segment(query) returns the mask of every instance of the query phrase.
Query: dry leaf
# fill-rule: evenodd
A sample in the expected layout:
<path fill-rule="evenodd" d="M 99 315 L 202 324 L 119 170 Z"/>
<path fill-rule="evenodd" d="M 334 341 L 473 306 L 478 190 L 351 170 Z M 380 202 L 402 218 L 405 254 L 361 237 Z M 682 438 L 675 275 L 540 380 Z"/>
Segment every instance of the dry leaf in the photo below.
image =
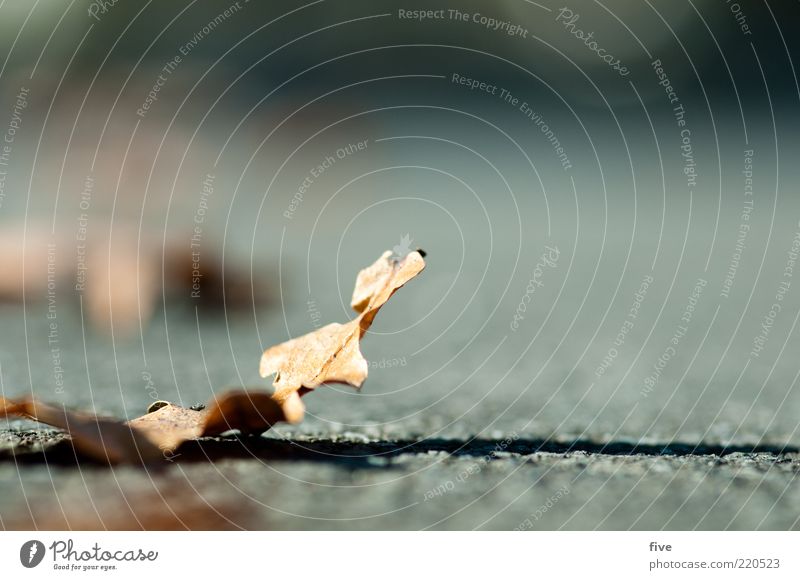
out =
<path fill-rule="evenodd" d="M 219 434 L 229 430 L 237 429 L 245 433 L 262 433 L 278 422 L 296 423 L 303 419 L 304 406 L 298 395 L 287 398 L 281 403 L 266 393 L 237 390 L 227 392 L 210 402 L 206 410 L 196 411 L 167 403 L 141 417 L 125 422 L 57 407 L 30 399 L 17 401 L 0 398 L 0 417 L 19 416 L 63 429 L 68 433 L 77 452 L 93 459 L 110 464 L 129 463 L 146 463 L 172 455 L 184 441 Z"/>
<path fill-rule="evenodd" d="M 422 251 L 414 251 L 402 259 L 393 258 L 391 251 L 386 251 L 375 263 L 359 273 L 351 301 L 352 308 L 360 315 L 346 324 L 332 323 L 311 333 L 270 348 L 263 353 L 260 365 L 260 373 L 263 378 L 274 374 L 275 397 L 279 400 L 288 400 L 295 392 L 302 394 L 325 383 L 343 383 L 359 388 L 368 375 L 368 365 L 360 350 L 360 341 L 372 323 L 378 311 L 398 289 L 421 272 L 425 266 Z"/>
<path fill-rule="evenodd" d="M 20 401 L 10 401 L 3 398 L 0 402 L 0 417 L 15 416 L 27 418 L 62 429 L 69 433 L 75 449 L 79 454 L 88 456 L 100 461 L 112 464 L 131 462 L 137 459 L 143 462 L 149 462 L 162 457 L 162 451 L 141 433 L 133 430 L 123 423 L 117 420 L 99 417 L 91 414 L 73 411 L 29 399 Z"/>
<path fill-rule="evenodd" d="M 75 411 L 29 399 L 11 400 L 0 397 L 0 417 L 18 416 L 28 418 L 65 430 L 78 453 L 109 464 L 150 462 L 173 454 L 183 442 L 236 429 L 246 433 L 262 433 L 278 422 L 298 423 L 303 417 L 305 408 L 299 396 L 324 383 L 338 382 L 360 387 L 367 376 L 368 365 L 360 351 L 360 340 L 371 325 L 378 311 L 398 289 L 425 269 L 424 254 L 421 250 L 412 252 L 402 259 L 394 258 L 388 250 L 372 265 L 359 273 L 350 304 L 359 316 L 345 324 L 332 323 L 314 332 L 266 350 L 262 356 L 260 370 L 262 377 L 275 373 L 274 394 L 263 392 L 229 391 L 216 398 L 203 410 L 188 409 L 165 402 L 152 407 L 146 415 L 126 422 Z M 129 308 L 135 298 L 134 294 L 112 292 L 111 286 L 103 286 L 109 301 L 101 308 L 112 314 L 115 301 Z M 109 281 L 114 277 L 111 271 L 106 271 Z"/>
<path fill-rule="evenodd" d="M 303 418 L 305 411 L 305 406 L 298 395 L 287 398 L 279 404 L 272 395 L 265 392 L 241 391 L 229 391 L 213 401 L 215 404 L 206 411 L 203 434 L 208 436 L 217 435 L 231 429 L 237 429 L 245 433 L 262 433 L 278 422 L 299 423 Z"/>

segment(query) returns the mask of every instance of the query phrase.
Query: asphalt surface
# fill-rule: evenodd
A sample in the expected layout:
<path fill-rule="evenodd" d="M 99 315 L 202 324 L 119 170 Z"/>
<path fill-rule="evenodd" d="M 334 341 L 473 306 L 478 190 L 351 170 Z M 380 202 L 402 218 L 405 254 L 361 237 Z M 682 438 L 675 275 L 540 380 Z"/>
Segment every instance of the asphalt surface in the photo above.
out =
<path fill-rule="evenodd" d="M 57 271 L 74 270 L 82 234 L 89 245 L 126 230 L 157 246 L 169 237 L 186 248 L 201 216 L 200 261 L 222 256 L 260 279 L 271 300 L 242 310 L 208 309 L 189 295 L 157 305 L 154 316 L 126 332 L 91 326 L 89 292 L 75 291 L 75 278 L 59 279 L 52 297 L 39 288 L 20 301 L 0 304 L 0 396 L 28 396 L 123 419 L 138 417 L 157 398 L 190 407 L 230 387 L 269 388 L 257 371 L 262 350 L 330 322 L 350 319 L 349 299 L 356 273 L 387 249 L 422 246 L 428 267 L 384 306 L 361 346 L 371 370 L 362 391 L 328 385 L 306 396 L 307 419 L 254 438 L 223 437 L 190 443 L 161 467 L 104 467 L 77 460 L 63 435 L 25 421 L 0 421 L 0 528 L 91 529 L 800 529 L 800 396 L 800 332 L 800 211 L 797 118 L 796 41 L 774 25 L 792 21 L 779 6 L 747 9 L 754 36 L 742 35 L 727 3 L 698 7 L 665 2 L 631 8 L 580 2 L 581 24 L 632 69 L 623 78 L 536 2 L 468 3 L 473 11 L 525 24 L 529 39 L 459 20 L 416 22 L 393 16 L 405 3 L 377 9 L 372 2 L 311 3 L 307 13 L 258 4 L 214 31 L 172 77 L 145 117 L 137 113 L 166 64 L 219 10 L 212 2 L 174 29 L 163 6 L 145 13 L 136 23 L 163 37 L 139 66 L 151 33 L 122 38 L 136 6 L 120 2 L 99 26 L 81 13 L 63 22 L 73 27 L 54 36 L 55 11 L 38 18 L 38 36 L 21 40 L 7 69 L 3 133 L 21 85 L 32 89 L 3 188 L 1 226 L 57 234 Z M 23 1 L 6 27 L 8 43 L 24 28 L 30 9 Z M 117 239 L 119 261 L 133 268 L 135 243 Z M 82 38 L 84 60 L 61 77 Z M 84 98 L 96 70 L 110 60 L 88 100 Z M 44 258 L 25 267 L 45 277 Z M 668 77 L 658 78 L 654 60 L 661 60 Z"/>
<path fill-rule="evenodd" d="M 572 529 L 796 529 L 798 453 L 771 448 L 751 449 L 696 448 L 686 445 L 660 446 L 604 445 L 588 441 L 557 442 L 506 437 L 499 439 L 376 440 L 354 433 L 325 438 L 302 436 L 287 439 L 211 440 L 190 446 L 166 468 L 148 471 L 132 467 L 112 469 L 75 464 L 67 447 L 46 456 L 33 452 L 4 460 L 2 470 L 2 511 L 6 528 L 120 529 Z M 22 442 L 17 434 L 12 446 L 42 445 L 41 433 Z M 12 438 L 4 434 L 4 457 Z"/>
<path fill-rule="evenodd" d="M 119 467 L 112 469 L 76 461 L 71 447 L 59 433 L 16 420 L 0 432 L 0 513 L 4 528 L 143 529 L 795 529 L 799 528 L 797 398 L 793 396 L 789 362 L 781 362 L 769 377 L 757 359 L 745 367 L 729 359 L 717 366 L 730 321 L 714 315 L 716 296 L 699 308 L 682 350 L 650 392 L 643 381 L 670 340 L 694 285 L 689 281 L 674 301 L 653 298 L 666 289 L 657 282 L 649 289 L 632 339 L 601 378 L 594 373 L 639 289 L 642 276 L 631 274 L 609 312 L 607 329 L 591 339 L 604 296 L 591 295 L 584 320 L 553 298 L 567 269 L 550 268 L 540 307 L 511 332 L 510 322 L 527 272 L 513 279 L 515 297 L 497 301 L 507 280 L 489 279 L 472 305 L 426 307 L 442 296 L 449 278 L 459 280 L 458 261 L 441 259 L 451 251 L 445 240 L 429 250 L 428 269 L 390 300 L 362 345 L 372 368 L 361 393 L 342 386 L 324 387 L 306 397 L 308 417 L 300 426 L 277 428 L 259 438 L 215 438 L 184 447 L 178 457 L 158 468 Z M 30 304 L 27 319 L 15 304 L 3 307 L 4 329 L 28 338 L 4 344 L 2 356 L 3 391 L 7 397 L 34 393 L 41 398 L 123 418 L 138 417 L 155 398 L 190 405 L 205 402 L 225 386 L 267 387 L 256 371 L 260 348 L 314 328 L 317 311 L 325 321 L 346 319 L 347 282 L 370 259 L 366 249 L 339 265 L 322 251 L 312 268 L 311 294 L 307 293 L 306 269 L 287 259 L 281 264 L 283 292 L 256 316 L 194 310 L 190 305 L 170 304 L 137 335 L 114 339 L 81 323 L 79 304 L 64 300 L 59 311 L 60 360 L 67 369 L 63 394 L 56 387 L 43 304 Z M 652 321 L 665 302 L 671 324 Z M 775 348 L 793 349 L 797 339 L 789 334 Z M 597 354 L 576 363 L 576 355 L 588 346 Z M 547 323 L 542 323 L 551 305 L 558 304 Z M 573 266 L 575 272 L 590 271 L 589 265 Z M 325 281 L 339 278 L 341 290 Z M 464 274 L 468 288 L 474 268 Z"/>

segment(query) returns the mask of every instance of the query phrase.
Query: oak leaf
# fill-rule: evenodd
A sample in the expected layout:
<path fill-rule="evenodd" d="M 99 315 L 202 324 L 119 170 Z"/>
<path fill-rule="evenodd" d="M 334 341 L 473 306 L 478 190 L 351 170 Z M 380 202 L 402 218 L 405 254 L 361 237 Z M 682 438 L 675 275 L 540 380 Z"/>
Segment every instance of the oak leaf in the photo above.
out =
<path fill-rule="evenodd" d="M 41 402 L 32 398 L 13 400 L 0 397 L 0 417 L 24 417 L 67 431 L 77 454 L 105 463 L 147 463 L 172 456 L 185 441 L 221 434 L 232 429 L 246 433 L 262 433 L 278 422 L 299 423 L 303 418 L 305 406 L 299 397 L 320 385 L 335 382 L 348 384 L 359 388 L 367 376 L 368 366 L 360 350 L 360 341 L 371 325 L 378 311 L 400 287 L 419 274 L 425 267 L 424 252 L 417 250 L 400 259 L 387 250 L 376 262 L 359 273 L 350 305 L 359 315 L 345 324 L 333 323 L 306 335 L 267 349 L 262 356 L 260 370 L 262 376 L 275 375 L 273 392 L 233 390 L 222 393 L 201 410 L 189 409 L 166 402 L 158 402 L 150 407 L 147 414 L 126 422 Z"/>
<path fill-rule="evenodd" d="M 304 405 L 297 394 L 280 402 L 267 393 L 256 391 L 232 390 L 219 395 L 202 410 L 194 410 L 164 402 L 141 417 L 125 422 L 40 402 L 34 399 L 11 400 L 0 397 L 0 417 L 23 417 L 65 430 L 78 454 L 105 463 L 113 464 L 128 463 L 148 463 L 171 456 L 184 441 L 215 435 L 235 429 L 245 433 L 262 433 L 278 422 L 296 423 L 303 419 Z"/>
<path fill-rule="evenodd" d="M 260 373 L 263 378 L 274 374 L 275 398 L 280 401 L 287 400 L 296 393 L 304 394 L 320 385 L 328 383 L 343 383 L 359 388 L 367 377 L 368 365 L 360 350 L 360 341 L 371 325 L 378 311 L 398 289 L 421 272 L 425 268 L 424 252 L 417 250 L 409 253 L 402 259 L 394 257 L 391 251 L 385 251 L 376 262 L 359 272 L 350 305 L 359 314 L 356 318 L 344 324 L 332 323 L 310 333 L 270 348 L 263 353 L 260 364 Z"/>

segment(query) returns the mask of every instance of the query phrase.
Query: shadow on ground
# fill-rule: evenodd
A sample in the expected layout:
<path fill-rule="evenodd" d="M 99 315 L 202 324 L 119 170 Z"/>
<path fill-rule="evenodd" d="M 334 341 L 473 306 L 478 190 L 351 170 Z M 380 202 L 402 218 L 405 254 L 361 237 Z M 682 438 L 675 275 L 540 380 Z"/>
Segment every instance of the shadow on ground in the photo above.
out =
<path fill-rule="evenodd" d="M 488 461 L 511 456 L 523 457 L 538 453 L 561 455 L 580 453 L 597 456 L 627 456 L 680 457 L 705 456 L 722 457 L 733 454 L 754 454 L 771 456 L 775 459 L 800 452 L 800 447 L 784 445 L 728 445 L 680 442 L 660 443 L 640 443 L 624 441 L 599 442 L 590 440 L 557 441 L 538 438 L 510 439 L 447 439 L 354 441 L 350 439 L 314 438 L 293 440 L 250 436 L 229 436 L 187 441 L 164 463 L 202 462 L 236 459 L 299 461 L 316 461 L 352 468 L 385 468 L 391 466 L 390 459 L 403 455 L 422 455 L 442 453 L 456 457 L 478 457 Z M 0 460 L 26 464 L 70 465 L 91 463 L 76 453 L 69 439 L 54 431 L 15 432 L 21 443 L 0 452 Z"/>

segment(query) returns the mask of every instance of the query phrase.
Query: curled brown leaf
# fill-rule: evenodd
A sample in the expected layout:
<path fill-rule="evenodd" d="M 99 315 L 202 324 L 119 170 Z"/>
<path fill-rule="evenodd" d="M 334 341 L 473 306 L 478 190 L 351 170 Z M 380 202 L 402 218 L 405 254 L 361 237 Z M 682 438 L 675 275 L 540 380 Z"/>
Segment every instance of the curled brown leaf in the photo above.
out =
<path fill-rule="evenodd" d="M 376 262 L 359 273 L 350 305 L 360 315 L 346 324 L 331 323 L 313 332 L 270 348 L 263 353 L 260 364 L 260 373 L 263 378 L 274 374 L 275 398 L 286 401 L 293 394 L 298 392 L 302 394 L 325 383 L 343 383 L 359 388 L 368 375 L 368 365 L 360 350 L 360 340 L 371 325 L 378 311 L 398 289 L 421 272 L 426 267 L 421 251 L 413 251 L 402 259 L 392 258 L 392 252 L 386 250 Z"/>
<path fill-rule="evenodd" d="M 211 401 L 206 409 L 198 411 L 167 403 L 156 410 L 127 422 L 116 420 L 40 402 L 33 399 L 11 400 L 0 398 L 0 417 L 23 417 L 62 429 L 68 433 L 78 455 L 109 464 L 134 463 L 148 463 L 173 456 L 182 442 L 208 436 L 218 435 L 228 430 L 238 430 L 244 433 L 261 433 L 279 422 L 297 423 L 303 418 L 304 406 L 297 395 L 280 402 L 267 393 L 235 390 L 226 392 Z"/>
<path fill-rule="evenodd" d="M 410 252 L 404 259 L 396 258 L 387 250 L 376 262 L 359 273 L 350 304 L 359 316 L 344 324 L 332 323 L 311 333 L 268 349 L 262 355 L 260 369 L 261 376 L 275 375 L 273 392 L 234 390 L 222 393 L 200 411 L 166 403 L 155 405 L 147 414 L 126 422 L 77 411 L 31 399 L 11 400 L 0 397 L 0 417 L 24 417 L 62 429 L 68 433 L 77 453 L 104 463 L 147 463 L 174 455 L 183 442 L 235 430 L 245 433 L 261 433 L 279 422 L 298 423 L 303 417 L 305 408 L 300 396 L 322 384 L 336 382 L 359 387 L 367 377 L 368 365 L 360 350 L 360 341 L 371 325 L 378 311 L 400 287 L 419 274 L 425 267 L 423 251 Z M 133 302 L 134 294 L 120 294 L 124 302 Z M 107 303 L 103 309 L 111 311 Z M 114 278 L 109 270 L 108 279 Z"/>

